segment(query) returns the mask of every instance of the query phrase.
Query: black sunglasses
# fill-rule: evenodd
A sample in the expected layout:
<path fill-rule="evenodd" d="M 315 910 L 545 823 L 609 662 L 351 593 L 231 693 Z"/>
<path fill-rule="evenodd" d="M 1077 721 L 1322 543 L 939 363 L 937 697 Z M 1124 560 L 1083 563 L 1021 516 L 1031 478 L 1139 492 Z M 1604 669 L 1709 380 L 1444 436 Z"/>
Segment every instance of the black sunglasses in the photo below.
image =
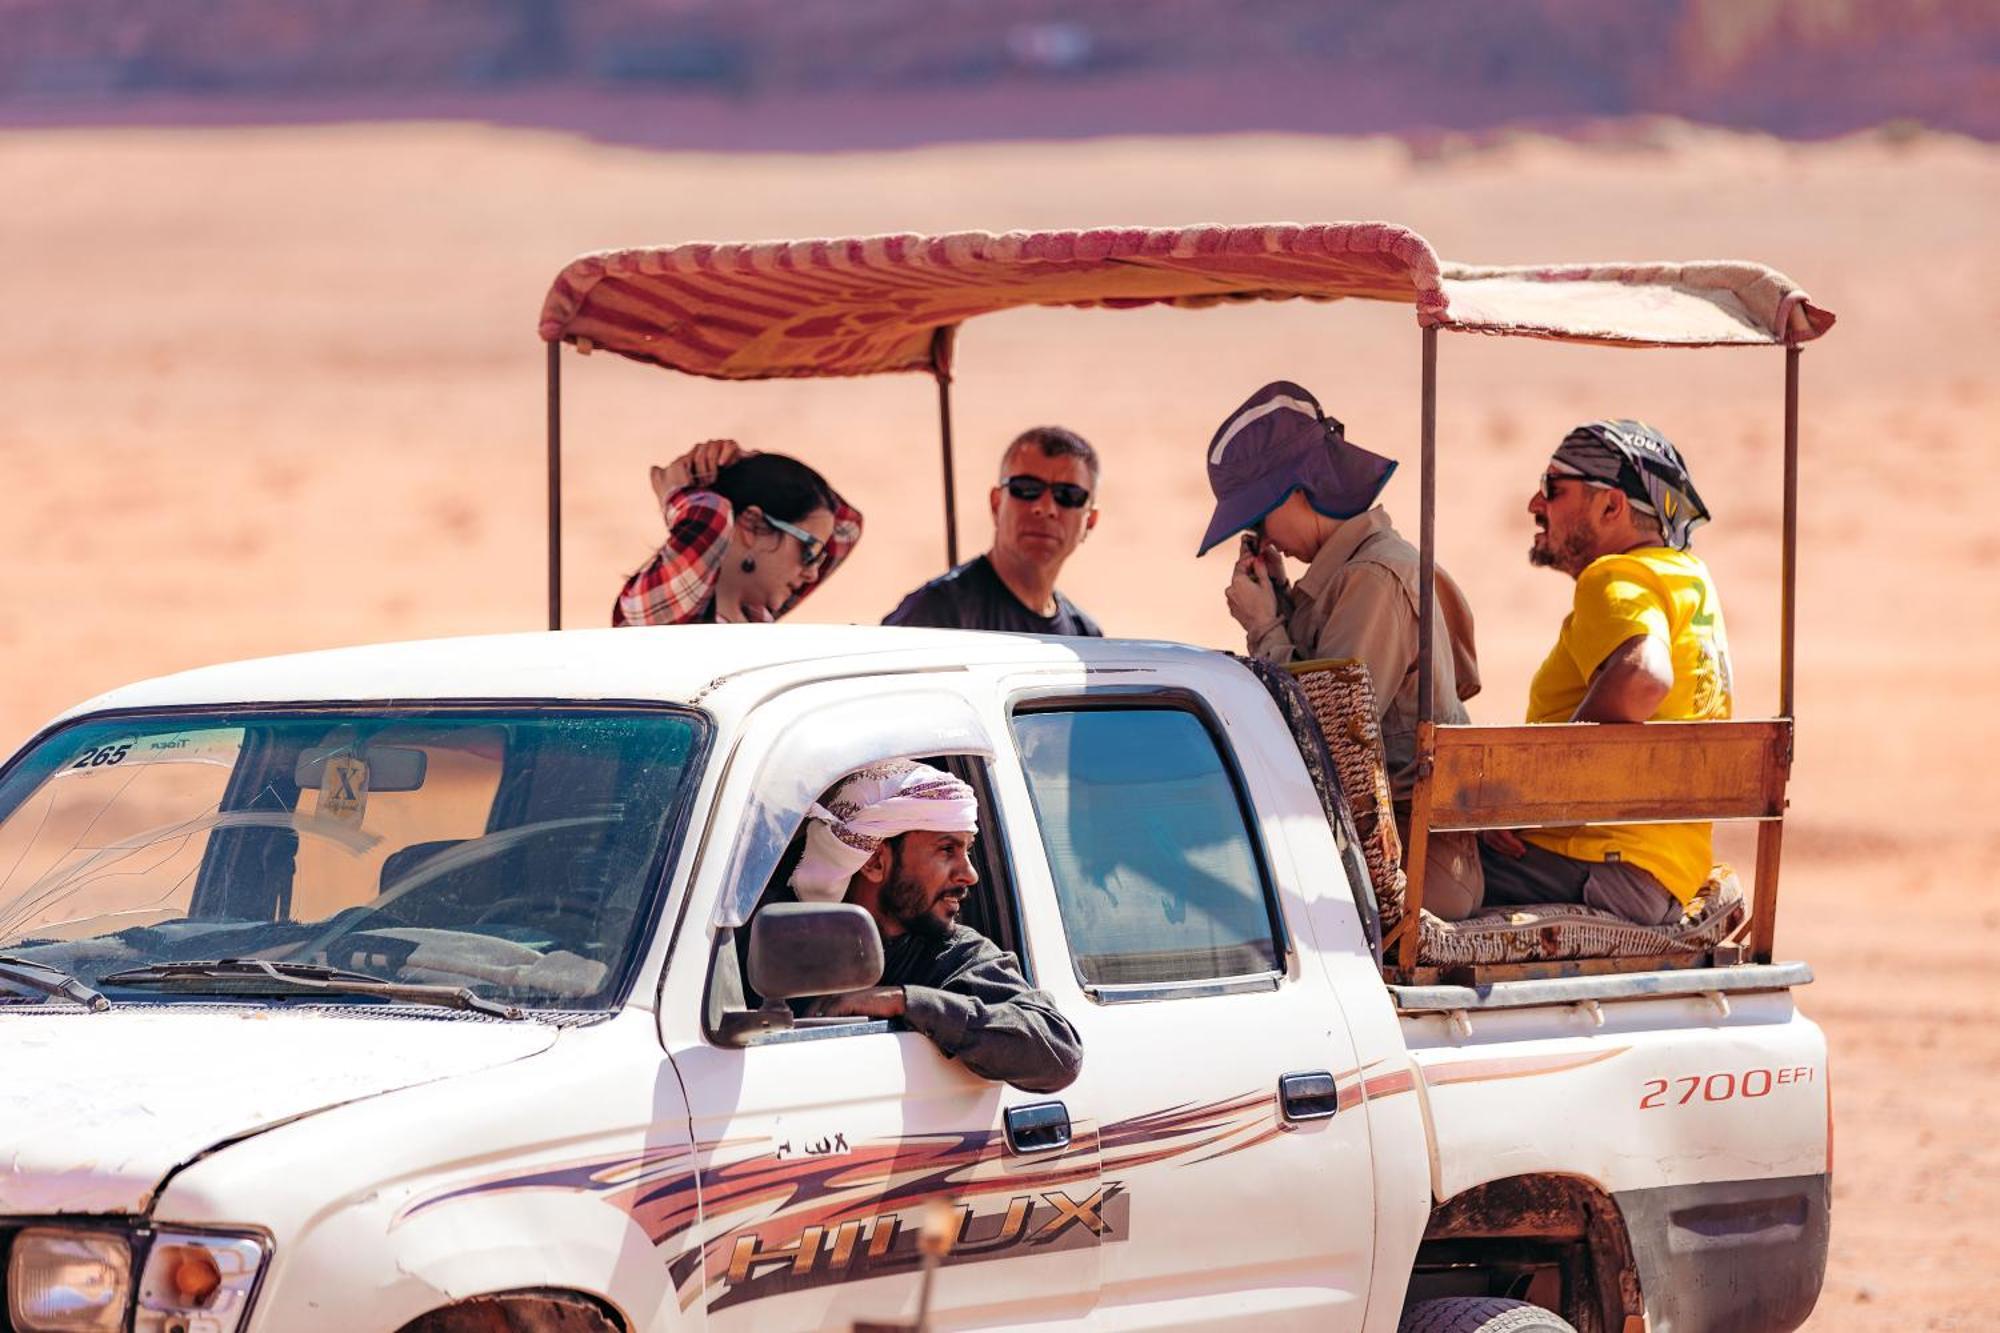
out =
<path fill-rule="evenodd" d="M 1554 501 L 1557 497 L 1559 486 L 1566 482 L 1576 482 L 1584 485 L 1608 489 L 1615 489 L 1606 484 L 1582 476 L 1545 473 L 1540 480 L 1540 494 L 1547 501 Z"/>
<path fill-rule="evenodd" d="M 1063 508 L 1079 509 L 1089 505 L 1091 494 L 1088 488 L 1069 482 L 1049 482 L 1041 478 L 1023 474 L 1006 477 L 1001 484 L 1011 497 L 1026 503 L 1038 501 L 1046 491 L 1052 494 L 1056 503 Z"/>

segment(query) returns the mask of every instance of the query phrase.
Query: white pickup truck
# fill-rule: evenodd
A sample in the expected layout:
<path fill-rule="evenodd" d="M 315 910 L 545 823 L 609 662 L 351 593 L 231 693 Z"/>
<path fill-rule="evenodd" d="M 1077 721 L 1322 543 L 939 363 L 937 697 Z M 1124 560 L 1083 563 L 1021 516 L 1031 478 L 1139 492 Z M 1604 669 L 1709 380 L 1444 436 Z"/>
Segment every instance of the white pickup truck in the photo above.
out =
<path fill-rule="evenodd" d="M 1369 884 L 1263 683 L 1228 656 L 1181 646 L 866 628 L 701 627 L 527 635 L 359 648 L 215 667 L 117 690 L 57 720 L 0 775 L 0 1235 L 6 1333 L 245 1333 L 828 1329 L 925 1317 L 934 1328 L 1784 1330 L 1808 1317 L 1824 1272 L 1832 1153 L 1825 1041 L 1793 1003 L 1798 963 L 1425 988 L 1385 986 L 1368 927 Z M 883 1021 L 793 1019 L 783 994 L 866 985 L 867 948 L 786 954 L 787 940 L 834 938 L 858 909 L 834 903 L 760 913 L 809 803 L 855 767 L 890 757 L 926 757 L 971 781 L 983 808 L 967 922 L 1009 949 L 1082 1035 L 1081 1075 L 1053 1096 L 980 1079 L 917 1033 Z M 918 1257 L 922 1230 L 951 1242 L 935 1272 Z"/>

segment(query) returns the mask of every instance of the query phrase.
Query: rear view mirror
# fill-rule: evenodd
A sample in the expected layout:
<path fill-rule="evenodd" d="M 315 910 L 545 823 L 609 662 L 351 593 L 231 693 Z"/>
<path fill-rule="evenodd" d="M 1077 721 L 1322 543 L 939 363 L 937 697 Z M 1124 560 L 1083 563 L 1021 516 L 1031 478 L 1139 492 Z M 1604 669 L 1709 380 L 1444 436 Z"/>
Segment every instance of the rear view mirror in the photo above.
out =
<path fill-rule="evenodd" d="M 361 763 L 367 792 L 409 792 L 422 788 L 427 770 L 427 754 L 423 749 L 389 746 L 372 746 L 358 749 L 350 744 L 310 748 L 301 754 L 295 769 L 295 782 L 300 791 L 319 790 L 324 784 L 328 761 L 337 758 Z"/>
<path fill-rule="evenodd" d="M 801 997 L 844 993 L 876 985 L 884 969 L 884 955 L 879 930 L 865 909 L 848 903 L 785 903 L 766 906 L 752 919 L 748 958 L 749 985 L 768 1002 Z"/>

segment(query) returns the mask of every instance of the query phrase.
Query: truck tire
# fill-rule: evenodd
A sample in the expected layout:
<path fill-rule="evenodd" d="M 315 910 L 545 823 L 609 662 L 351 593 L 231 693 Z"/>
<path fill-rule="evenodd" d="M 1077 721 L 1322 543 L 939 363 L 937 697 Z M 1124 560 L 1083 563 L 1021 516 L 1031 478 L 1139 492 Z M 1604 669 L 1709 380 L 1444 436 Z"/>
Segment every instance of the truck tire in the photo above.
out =
<path fill-rule="evenodd" d="M 1398 1333 L 1576 1333 L 1574 1327 L 1559 1316 L 1540 1307 L 1510 1299 L 1490 1297 L 1436 1299 L 1417 1304 L 1405 1312 L 1398 1326 Z"/>

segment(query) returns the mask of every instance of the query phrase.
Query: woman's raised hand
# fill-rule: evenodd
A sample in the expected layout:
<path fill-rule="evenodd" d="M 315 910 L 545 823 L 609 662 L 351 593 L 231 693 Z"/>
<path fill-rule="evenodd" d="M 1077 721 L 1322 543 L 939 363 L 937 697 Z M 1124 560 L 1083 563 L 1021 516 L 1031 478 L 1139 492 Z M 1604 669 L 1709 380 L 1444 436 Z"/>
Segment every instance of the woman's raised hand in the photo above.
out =
<path fill-rule="evenodd" d="M 650 470 L 650 482 L 658 502 L 663 506 L 672 494 L 691 485 L 705 486 L 713 482 L 718 472 L 748 453 L 736 442 L 729 439 L 713 439 L 700 442 L 668 465 L 654 465 Z"/>
<path fill-rule="evenodd" d="M 687 464 L 694 484 L 706 485 L 712 482 L 719 471 L 735 462 L 747 453 L 736 441 L 729 439 L 713 439 L 699 442 L 680 460 Z"/>

